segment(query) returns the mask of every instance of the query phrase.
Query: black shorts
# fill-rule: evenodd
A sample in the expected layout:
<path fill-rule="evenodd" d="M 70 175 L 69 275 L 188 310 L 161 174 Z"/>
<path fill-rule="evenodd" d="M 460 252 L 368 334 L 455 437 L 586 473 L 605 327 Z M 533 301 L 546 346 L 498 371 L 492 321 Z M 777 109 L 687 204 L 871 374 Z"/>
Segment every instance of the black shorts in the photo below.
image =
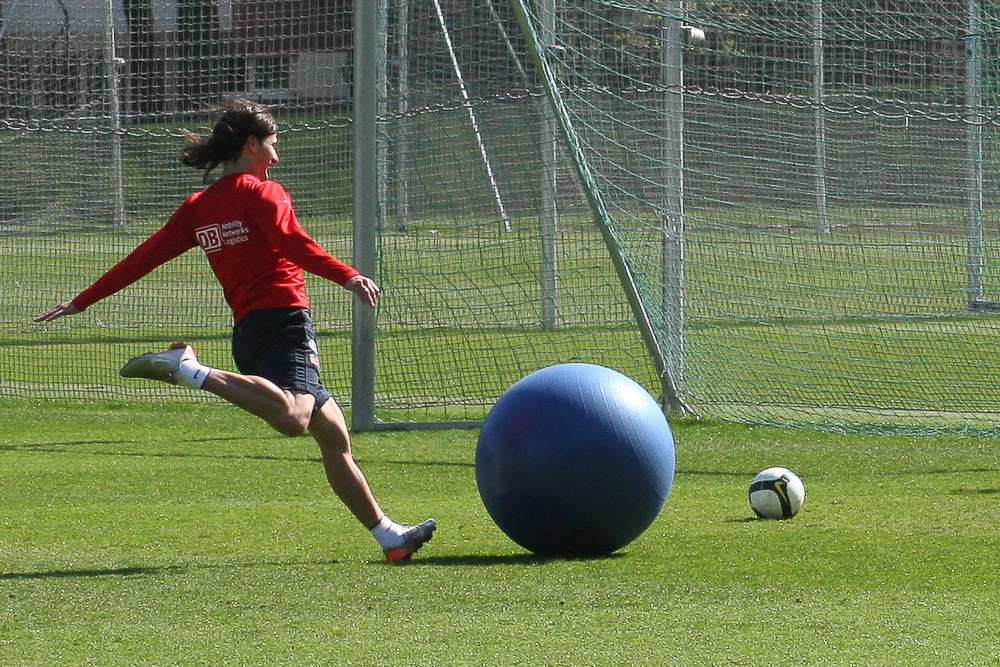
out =
<path fill-rule="evenodd" d="M 241 374 L 255 375 L 268 379 L 281 389 L 312 394 L 316 399 L 315 410 L 319 409 L 332 396 L 320 380 L 320 360 L 314 327 L 309 310 L 289 307 L 262 309 L 250 313 L 233 328 L 232 350 L 235 363 Z"/>

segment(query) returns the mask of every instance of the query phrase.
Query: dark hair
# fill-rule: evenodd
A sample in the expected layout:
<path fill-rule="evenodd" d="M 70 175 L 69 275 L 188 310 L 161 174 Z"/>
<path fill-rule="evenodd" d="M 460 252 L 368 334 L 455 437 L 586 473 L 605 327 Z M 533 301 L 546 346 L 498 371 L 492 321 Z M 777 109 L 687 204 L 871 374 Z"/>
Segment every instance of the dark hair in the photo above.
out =
<path fill-rule="evenodd" d="M 248 137 L 255 136 L 261 139 L 277 133 L 277 124 L 269 110 L 264 106 L 248 100 L 238 99 L 232 101 L 220 109 L 223 113 L 213 127 L 211 135 L 207 138 L 185 131 L 188 142 L 181 154 L 181 163 L 206 171 L 205 176 L 220 163 L 234 159 L 239 156 Z"/>

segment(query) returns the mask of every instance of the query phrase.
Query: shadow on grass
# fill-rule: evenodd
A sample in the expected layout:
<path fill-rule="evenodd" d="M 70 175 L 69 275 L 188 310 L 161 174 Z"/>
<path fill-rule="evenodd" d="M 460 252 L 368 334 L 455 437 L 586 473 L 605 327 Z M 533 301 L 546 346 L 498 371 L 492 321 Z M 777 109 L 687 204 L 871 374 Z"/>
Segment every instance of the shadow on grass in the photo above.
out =
<path fill-rule="evenodd" d="M 81 440 L 58 442 L 35 443 L 12 445 L 0 445 L 0 451 L 46 453 L 71 453 L 76 455 L 126 457 L 212 459 L 217 460 L 253 460 L 268 461 L 322 463 L 321 457 L 286 456 L 263 454 L 233 454 L 182 452 L 157 452 L 128 450 L 128 445 L 135 445 L 133 441 L 119 440 Z M 474 463 L 453 461 L 431 461 L 371 459 L 357 458 L 358 463 L 365 465 L 455 467 L 474 467 Z M 216 441 L 232 442 L 240 439 L 220 437 L 194 440 L 181 440 L 177 442 L 209 443 Z M 111 445 L 117 446 L 114 450 L 95 451 L 75 448 L 88 446 Z"/>
<path fill-rule="evenodd" d="M 980 489 L 957 489 L 951 492 L 951 495 L 991 495 L 1000 494 L 1000 489 L 996 488 L 984 488 Z"/>
<path fill-rule="evenodd" d="M 270 561 L 238 564 L 230 563 L 155 566 L 138 567 L 102 568 L 89 568 L 25 572 L 0 573 L 0 581 L 17 581 L 103 577 L 127 577 L 173 575 L 203 570 L 255 567 L 271 567 L 326 566 L 335 565 L 340 562 L 333 559 L 320 561 L 290 561 L 284 562 Z"/>
<path fill-rule="evenodd" d="M 129 450 L 124 447 L 136 444 L 129 441 L 92 440 L 94 441 L 78 441 L 12 445 L 0 445 L 0 451 L 28 451 L 36 453 L 70 453 L 81 456 L 98 456 L 152 458 L 178 458 L 230 460 L 251 460 L 297 462 L 322 463 L 321 457 L 311 457 L 249 454 L 217 454 L 174 452 L 157 452 Z M 89 445 L 114 445 L 119 447 L 102 451 L 85 450 L 72 448 Z M 228 440 L 223 437 L 217 440 Z"/>
<path fill-rule="evenodd" d="M 406 567 L 419 566 L 490 566 L 513 565 L 539 565 L 559 561 L 585 562 L 611 560 L 625 557 L 625 553 L 617 552 L 607 555 L 589 557 L 567 558 L 541 555 L 530 553 L 491 555 L 487 554 L 472 554 L 456 556 L 430 556 L 420 557 L 402 564 L 382 561 L 387 566 L 402 566 Z"/>
<path fill-rule="evenodd" d="M 577 558 L 564 558 L 545 556 L 529 553 L 491 555 L 487 554 L 473 554 L 456 556 L 424 557 L 400 563 L 392 563 L 382 560 L 371 562 L 388 567 L 441 567 L 470 566 L 474 567 L 491 566 L 519 566 L 542 565 L 550 562 L 565 561 L 585 562 L 611 560 L 625 557 L 624 553 L 618 552 L 609 555 Z M 175 565 L 138 567 L 76 569 L 0 573 L 0 581 L 21 581 L 108 577 L 133 577 L 183 574 L 198 570 L 235 567 L 232 563 L 222 564 Z M 337 560 L 304 562 L 300 561 L 256 563 L 251 566 L 288 567 L 309 565 L 326 566 L 338 564 Z M 248 567 L 244 564 L 237 567 Z"/>
<path fill-rule="evenodd" d="M 98 577 L 120 577 L 179 573 L 189 569 L 185 566 L 162 566 L 160 567 L 139 567 L 95 569 L 60 570 L 33 572 L 11 573 L 0 573 L 0 581 L 9 580 L 29 580 Z"/>
<path fill-rule="evenodd" d="M 322 463 L 320 456 L 313 457 L 267 454 L 259 454 L 138 451 L 130 450 L 129 446 L 147 446 L 151 443 L 140 445 L 131 440 L 109 440 L 96 439 L 86 440 L 38 443 L 0 444 L 0 451 L 16 452 L 21 451 L 41 453 L 69 453 L 92 456 L 211 459 L 218 460 L 253 460 L 266 461 Z M 356 459 L 363 467 L 368 465 L 422 467 L 451 467 L 474 468 L 475 463 L 470 461 L 425 461 L 409 459 L 386 459 L 358 457 Z M 937 475 L 949 475 L 959 473 L 993 473 L 1000 472 L 997 468 L 975 466 L 966 468 L 942 468 L 879 472 L 876 476 L 895 477 Z M 702 476 L 751 480 L 760 471 L 747 469 L 742 471 L 725 470 L 689 469 L 677 468 L 676 477 L 698 477 Z M 219 437 L 178 439 L 175 444 L 192 443 L 235 442 L 244 441 L 260 444 L 262 437 L 244 438 L 221 436 Z M 954 495 L 992 494 L 1000 493 L 1000 489 L 989 488 L 985 489 L 961 489 L 953 491 Z M 88 446 L 112 445 L 116 448 L 100 451 L 77 449 Z M 828 473 L 812 472 L 805 479 L 819 479 L 829 477 Z M 857 476 L 872 476 L 871 471 L 858 471 Z M 278 442 L 288 439 L 275 435 L 273 441 Z"/>

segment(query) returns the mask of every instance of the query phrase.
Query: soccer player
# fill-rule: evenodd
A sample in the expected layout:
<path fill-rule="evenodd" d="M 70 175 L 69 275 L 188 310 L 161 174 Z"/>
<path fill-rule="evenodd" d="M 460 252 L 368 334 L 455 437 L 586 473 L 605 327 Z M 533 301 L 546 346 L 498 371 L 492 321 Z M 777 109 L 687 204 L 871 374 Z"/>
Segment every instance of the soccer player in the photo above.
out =
<path fill-rule="evenodd" d="M 131 359 L 119 372 L 124 377 L 158 380 L 210 392 L 259 417 L 285 436 L 299 436 L 307 430 L 319 444 L 329 485 L 357 519 L 371 531 L 389 561 L 406 560 L 431 538 L 437 524 L 433 518 L 413 526 L 398 525 L 383 512 L 353 456 L 345 416 L 320 379 L 318 348 L 304 285 L 304 270 L 337 283 L 374 308 L 381 294 L 375 282 L 328 253 L 300 226 L 285 188 L 268 178 L 268 169 L 277 162 L 277 124 L 266 107 L 240 99 L 227 105 L 207 139 L 190 133 L 180 161 L 208 173 L 221 163 L 223 173 L 212 185 L 187 197 L 166 224 L 72 300 L 61 303 L 33 319 L 38 323 L 81 312 L 142 278 L 156 268 L 198 245 L 204 251 L 234 315 L 233 354 L 239 373 L 203 366 L 190 346 L 179 342 L 162 352 L 150 352 Z"/>

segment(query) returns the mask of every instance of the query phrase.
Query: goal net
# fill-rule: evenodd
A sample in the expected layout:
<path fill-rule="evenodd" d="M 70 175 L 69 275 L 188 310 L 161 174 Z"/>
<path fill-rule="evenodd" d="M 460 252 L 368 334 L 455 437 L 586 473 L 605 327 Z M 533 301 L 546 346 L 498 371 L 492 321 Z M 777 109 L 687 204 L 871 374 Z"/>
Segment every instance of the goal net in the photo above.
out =
<path fill-rule="evenodd" d="M 206 364 L 233 369 L 229 348 L 231 315 L 202 254 L 190 252 L 82 314 L 39 326 L 31 318 L 78 293 L 162 224 L 188 194 L 203 187 L 202 173 L 179 164 L 185 130 L 207 135 L 217 115 L 212 106 L 239 96 L 272 105 L 280 128 L 279 162 L 270 174 L 288 187 L 303 225 L 336 256 L 351 259 L 350 2 L 174 0 L 3 0 L 0 4 L 0 143 L 3 186 L 0 194 L 0 396 L 117 400 L 206 400 L 204 396 L 150 383 L 121 380 L 116 372 L 127 358 L 183 338 L 193 344 Z M 341 288 L 316 279 L 309 290 L 326 339 L 324 362 L 331 386 L 349 403 L 351 303 Z"/>
<path fill-rule="evenodd" d="M 555 9 L 525 5 L 526 22 L 540 41 L 540 66 L 550 73 L 550 96 L 559 100 L 601 195 L 615 242 L 630 260 L 648 310 L 668 309 L 657 324 L 667 341 L 676 322 L 668 317 L 671 303 L 682 305 L 683 367 L 677 391 L 700 413 L 736 420 L 840 429 L 989 430 L 996 424 L 993 372 L 981 355 L 995 337 L 997 304 L 997 183 L 995 173 L 998 14 L 995 5 L 976 2 L 806 0 L 801 2 L 568 2 Z M 682 276 L 674 275 L 656 247 L 680 228 L 683 242 Z M 705 29 L 708 43 L 676 55 L 676 45 L 690 33 L 686 25 Z M 682 148 L 669 149 L 680 132 Z"/>
<path fill-rule="evenodd" d="M 456 362 L 426 375 L 451 387 L 474 379 L 456 359 L 474 348 L 479 376 L 464 394 L 474 404 L 477 387 L 503 386 L 520 372 L 566 357 L 547 345 L 571 331 L 578 358 L 616 365 L 641 357 L 640 379 L 674 411 L 748 422 L 833 429 L 908 432 L 989 432 L 997 426 L 995 375 L 981 354 L 995 339 L 998 306 L 996 149 L 999 12 L 978 2 L 804 0 L 796 2 L 660 2 L 565 0 L 445 3 L 402 3 L 388 15 L 383 157 L 388 183 L 383 203 L 382 260 L 387 268 L 408 257 L 443 272 L 426 283 L 407 285 L 414 295 L 393 308 L 431 308 L 426 317 L 408 316 L 380 330 L 385 351 L 414 344 L 406 363 L 380 366 L 381 374 L 417 374 L 431 341 L 455 354 Z M 459 310 L 437 308 L 441 298 L 470 302 Z M 470 240 L 475 251 L 433 245 Z M 454 260 L 468 263 L 456 281 L 449 267 Z"/>
<path fill-rule="evenodd" d="M 1 395 L 85 398 L 178 398 L 174 388 L 124 384 L 114 372 L 124 358 L 179 337 L 192 338 L 207 363 L 228 367 L 229 314 L 202 258 L 191 253 L 84 314 L 46 326 L 31 325 L 30 316 L 76 293 L 160 224 L 186 194 L 200 186 L 199 173 L 176 165 L 182 129 L 206 130 L 211 103 L 238 95 L 271 103 L 282 126 L 281 163 L 271 174 L 290 190 L 305 228 L 345 261 L 369 245 L 385 298 L 373 322 L 359 326 L 342 291 L 317 279 L 309 284 L 324 353 L 324 377 L 340 402 L 363 409 L 355 426 L 462 424 L 480 421 L 503 390 L 526 373 L 556 362 L 583 361 L 609 365 L 637 379 L 675 412 L 736 421 L 840 430 L 993 433 L 1000 423 L 1000 380 L 989 359 L 1000 317 L 997 151 L 1000 10 L 978 0 L 636 1 L 632 0 L 390 0 L 374 3 L 374 21 L 357 24 L 350 1 L 288 0 L 3 0 L 0 5 L 0 131 L 6 187 L 0 195 Z M 373 106 L 358 112 L 358 83 L 374 94 Z M 357 165 L 371 165 L 373 178 L 351 184 Z M 352 319 L 354 344 L 372 346 L 351 365 Z M 375 140 L 357 140 L 367 126 Z"/>

